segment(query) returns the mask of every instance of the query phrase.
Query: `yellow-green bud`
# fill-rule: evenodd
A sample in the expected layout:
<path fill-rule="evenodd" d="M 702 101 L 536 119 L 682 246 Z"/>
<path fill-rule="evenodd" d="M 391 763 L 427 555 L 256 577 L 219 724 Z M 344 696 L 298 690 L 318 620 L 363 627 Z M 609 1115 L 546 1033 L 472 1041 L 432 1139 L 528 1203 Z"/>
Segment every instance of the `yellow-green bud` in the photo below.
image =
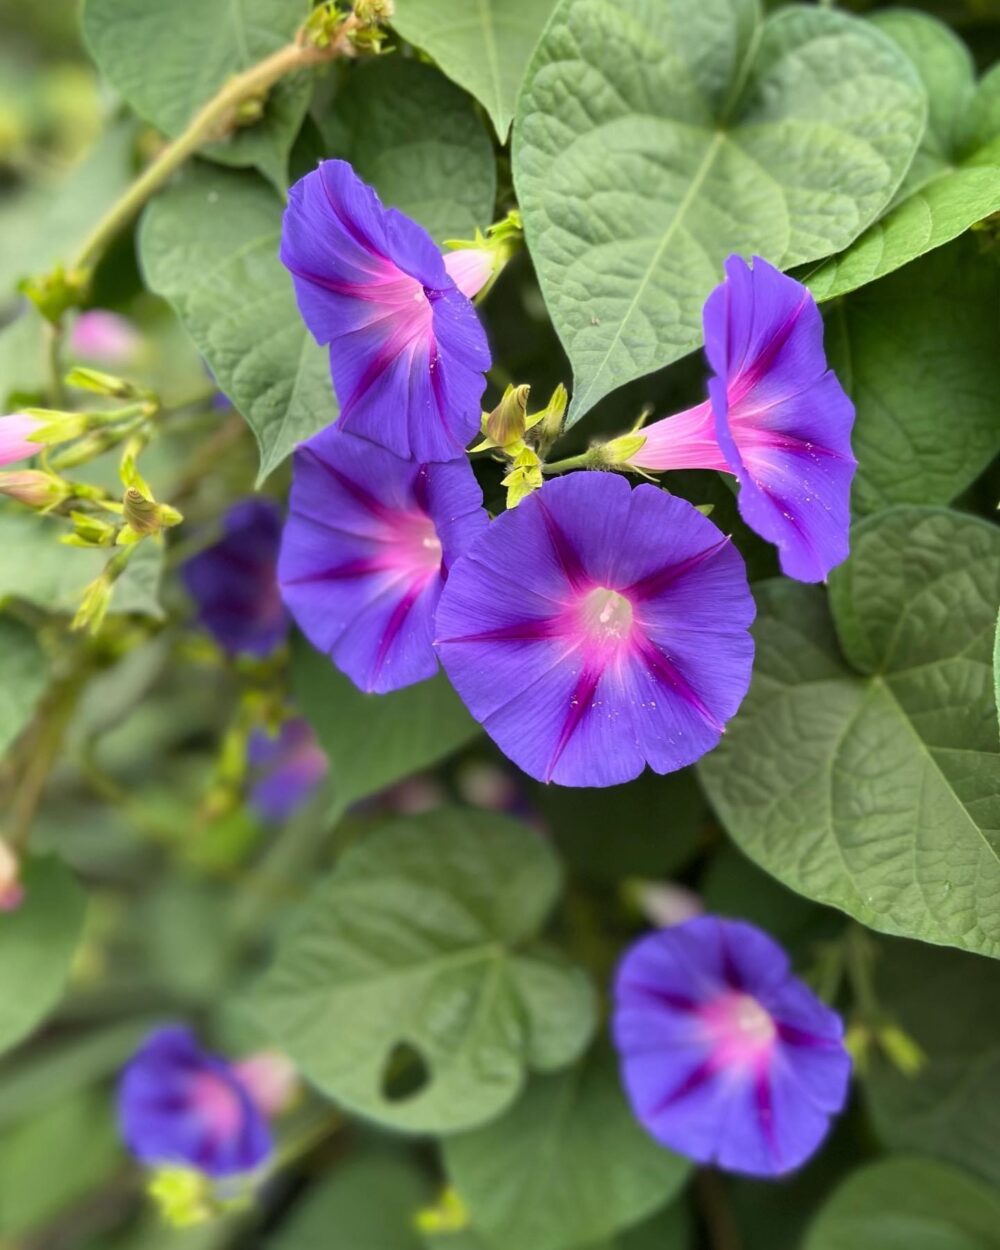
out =
<path fill-rule="evenodd" d="M 554 390 L 546 407 L 535 419 L 540 437 L 546 445 L 551 444 L 561 433 L 568 403 L 568 393 L 565 386 L 560 383 Z"/>
<path fill-rule="evenodd" d="M 418 1211 L 414 1219 L 414 1224 L 419 1232 L 427 1234 L 456 1233 L 468 1229 L 471 1225 L 469 1211 L 454 1188 L 449 1186 L 443 1190 L 436 1204 Z"/>
<path fill-rule="evenodd" d="M 113 525 L 89 514 L 73 511 L 70 516 L 74 524 L 73 532 L 62 537 L 61 541 L 68 545 L 90 547 L 108 547 L 114 542 L 115 530 Z"/>
<path fill-rule="evenodd" d="M 146 393 L 126 380 L 93 368 L 78 366 L 70 370 L 66 377 L 66 382 L 70 387 L 116 398 L 132 398 Z"/>
<path fill-rule="evenodd" d="M 208 1221 L 217 1213 L 214 1207 L 210 1184 L 206 1177 L 194 1170 L 176 1167 L 165 1167 L 155 1171 L 148 1182 L 147 1191 L 157 1206 L 165 1223 L 176 1229 L 191 1227 Z"/>
<path fill-rule="evenodd" d="M 646 442 L 646 437 L 640 433 L 633 433 L 620 436 L 599 445 L 593 449 L 596 463 L 609 467 L 626 466 Z"/>
<path fill-rule="evenodd" d="M 877 1032 L 877 1040 L 881 1049 L 900 1072 L 907 1076 L 915 1076 L 925 1065 L 927 1060 L 925 1054 L 916 1042 L 897 1025 L 890 1023 L 880 1027 Z"/>
<path fill-rule="evenodd" d="M 21 470 L 0 473 L 0 493 L 29 507 L 41 509 L 48 509 L 63 501 L 72 494 L 72 488 L 65 481 L 51 474 L 38 470 Z"/>
<path fill-rule="evenodd" d="M 502 448 L 520 441 L 525 433 L 527 404 L 530 390 L 529 385 L 512 386 L 508 385 L 500 402 L 494 410 L 490 413 L 486 423 L 486 434 L 496 445 Z"/>

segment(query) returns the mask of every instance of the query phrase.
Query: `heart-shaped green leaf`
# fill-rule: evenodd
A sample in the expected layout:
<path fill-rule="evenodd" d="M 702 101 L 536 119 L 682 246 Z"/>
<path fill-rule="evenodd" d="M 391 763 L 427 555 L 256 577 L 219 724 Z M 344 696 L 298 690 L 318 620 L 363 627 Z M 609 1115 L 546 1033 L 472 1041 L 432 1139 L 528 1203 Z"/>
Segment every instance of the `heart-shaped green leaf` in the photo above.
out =
<path fill-rule="evenodd" d="M 953 1168 L 925 1159 L 896 1157 L 877 1161 L 853 1173 L 822 1207 L 804 1242 L 803 1250 L 860 1250 L 861 1246 L 886 1250 L 1000 1250 L 1000 1199 L 991 1188 Z"/>
<path fill-rule="evenodd" d="M 907 170 L 924 128 L 926 103 L 916 72 L 897 46 L 865 22 L 831 11 L 801 7 L 782 10 L 762 23 L 755 0 L 621 0 L 561 0 L 529 66 L 515 121 L 514 172 L 528 243 L 551 316 L 572 362 L 576 384 L 570 420 L 578 419 L 613 388 L 668 364 L 700 343 L 702 302 L 722 276 L 723 262 L 729 253 L 759 254 L 783 268 L 841 250 L 883 211 Z"/>
<path fill-rule="evenodd" d="M 927 15 L 904 10 L 892 10 L 875 16 L 872 21 L 907 53 L 925 84 L 931 105 L 928 126 L 924 139 L 891 210 L 842 253 L 823 264 L 805 279 L 818 299 L 831 298 L 879 278 L 955 238 L 977 222 L 1000 209 L 1000 66 L 996 66 L 976 86 L 973 63 L 966 47 L 950 29 Z"/>
<path fill-rule="evenodd" d="M 86 0 L 82 22 L 85 40 L 102 73 L 143 119 L 173 138 L 182 131 L 198 111 L 232 76 L 288 44 L 310 11 L 308 0 L 241 0 L 237 3 L 177 0 Z M 311 84 L 307 73 L 280 78 L 267 96 L 262 117 L 252 125 L 235 129 L 227 139 L 210 147 L 207 154 L 223 163 L 236 166 L 257 165 L 279 188 L 285 186 L 289 152 L 307 109 Z"/>
<path fill-rule="evenodd" d="M 558 862 L 535 831 L 480 811 L 441 810 L 386 826 L 350 850 L 300 910 L 270 969 L 253 994 L 251 1005 L 266 1035 L 286 1052 L 323 1092 L 352 1110 L 399 1129 L 423 1132 L 451 1132 L 481 1124 L 500 1113 L 520 1093 L 528 1068 L 546 1072 L 570 1064 L 586 1044 L 595 1025 L 594 993 L 586 975 L 534 940 L 560 888 Z"/>
<path fill-rule="evenodd" d="M 449 1137 L 444 1146 L 445 1163 L 451 1182 L 470 1212 L 473 1224 L 491 1247 L 517 1246 L 519 1250 L 560 1250 L 591 1245 L 630 1226 L 668 1202 L 681 1188 L 690 1170 L 690 1163 L 656 1144 L 637 1123 L 625 1099 L 613 1058 L 603 1047 L 585 1061 L 559 1076 L 534 1079 L 509 1113 L 476 1131 Z"/>
<path fill-rule="evenodd" d="M 822 592 L 785 581 L 758 586 L 757 654 L 751 691 L 720 744 L 699 766 L 710 799 L 735 840 L 761 866 L 800 893 L 841 908 L 875 929 L 1000 956 L 1000 755 L 996 729 L 991 658 L 996 605 L 1000 598 L 1000 531 L 986 522 L 944 510 L 898 508 L 877 515 L 854 530 L 852 558 L 830 578 L 835 633 Z"/>

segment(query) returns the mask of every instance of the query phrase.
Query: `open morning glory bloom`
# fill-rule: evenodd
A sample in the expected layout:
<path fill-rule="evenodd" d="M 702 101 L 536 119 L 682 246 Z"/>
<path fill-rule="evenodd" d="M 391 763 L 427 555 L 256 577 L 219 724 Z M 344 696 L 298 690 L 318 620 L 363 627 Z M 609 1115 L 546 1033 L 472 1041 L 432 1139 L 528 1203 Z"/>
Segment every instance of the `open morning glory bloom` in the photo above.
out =
<path fill-rule="evenodd" d="M 632 464 L 650 470 L 706 468 L 734 474 L 740 483 L 739 510 L 748 525 L 778 548 L 783 573 L 808 583 L 821 580 L 849 554 L 850 486 L 856 466 L 850 443 L 855 408 L 826 362 L 821 315 L 809 290 L 758 257 L 751 266 L 736 255 L 726 260 L 726 279 L 707 299 L 703 314 L 707 357 L 715 375 L 709 382 L 709 401 L 643 429 L 645 444 L 629 457 Z"/>
<path fill-rule="evenodd" d="M 210 632 L 221 647 L 229 654 L 268 655 L 285 640 L 289 623 L 277 584 L 277 562 L 281 533 L 281 509 L 272 501 L 260 497 L 243 500 L 229 509 L 223 520 L 223 537 L 184 563 L 181 572 L 184 585 L 196 604 L 199 623 Z"/>
<path fill-rule="evenodd" d="M 433 617 L 450 564 L 488 524 L 481 493 L 468 460 L 426 464 L 408 462 L 334 425 L 298 447 L 294 456 L 290 511 L 281 546 L 278 575 L 284 599 L 305 636 L 362 690 L 384 693 L 430 678 L 439 668 L 433 645 Z"/>
<path fill-rule="evenodd" d="M 25 413 L 14 413 L 0 417 L 0 465 L 5 465 L 33 457 L 42 449 L 40 443 L 32 441 L 32 437 L 46 422 Z"/>
<path fill-rule="evenodd" d="M 425 462 L 455 459 L 479 430 L 480 404 L 490 357 L 485 335 L 471 302 L 450 277 L 441 254 L 426 230 L 398 210 L 383 207 L 376 193 L 356 176 L 348 162 L 326 161 L 292 187 L 284 219 L 280 256 L 292 275 L 300 311 L 315 340 L 329 347 L 332 379 L 341 409 L 340 426 L 404 457 Z M 467 286 L 471 276 L 463 270 L 460 275 Z"/>
<path fill-rule="evenodd" d="M 616 975 L 613 1032 L 627 1094 L 638 1120 L 662 1144 L 701 1163 L 715 1163 L 724 1169 L 759 1176 L 780 1175 L 800 1165 L 816 1151 L 846 1099 L 851 1063 L 843 1042 L 843 1026 L 839 1016 L 790 973 L 788 957 L 774 940 L 748 923 L 703 916 L 641 938 L 624 956 Z"/>
<path fill-rule="evenodd" d="M 188 1166 L 216 1179 L 250 1171 L 262 1165 L 271 1153 L 272 1141 L 267 1119 L 232 1063 L 201 1050 L 189 1029 L 173 1026 L 158 1029 L 146 1039 L 123 1072 L 118 1091 L 118 1117 L 122 1135 L 130 1151 L 142 1162 L 154 1166 L 165 1165 Z"/>
<path fill-rule="evenodd" d="M 263 821 L 273 824 L 283 823 L 308 800 L 327 773 L 328 759 L 318 743 L 311 727 L 305 719 L 297 717 L 285 721 L 276 735 L 272 736 L 262 730 L 255 731 L 250 737 L 247 753 L 251 776 L 249 803 Z"/>
<path fill-rule="evenodd" d="M 437 614 L 437 645 L 450 680 L 476 718 L 513 762 L 536 779 L 574 786 L 607 786 L 633 779 L 647 765 L 664 774 L 694 761 L 716 744 L 727 720 L 735 713 L 748 687 L 754 648 L 747 630 L 755 614 L 742 559 L 726 537 L 689 503 L 648 484 L 632 489 L 624 478 L 604 473 L 577 473 L 550 482 L 494 521 L 452 569 Z"/>

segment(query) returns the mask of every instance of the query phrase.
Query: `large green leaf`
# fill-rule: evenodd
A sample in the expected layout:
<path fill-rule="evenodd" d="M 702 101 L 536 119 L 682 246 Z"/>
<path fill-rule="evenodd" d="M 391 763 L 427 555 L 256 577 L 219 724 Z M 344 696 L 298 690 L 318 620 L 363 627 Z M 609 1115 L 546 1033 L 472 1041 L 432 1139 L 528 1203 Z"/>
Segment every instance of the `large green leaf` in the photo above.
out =
<path fill-rule="evenodd" d="M 910 57 L 926 87 L 930 102 L 929 124 L 922 143 L 892 208 L 845 251 L 826 262 L 806 278 L 817 299 L 828 299 L 877 279 L 957 237 L 975 223 L 1000 209 L 1000 65 L 986 75 L 977 88 L 972 60 L 964 44 L 946 26 L 927 15 L 905 10 L 890 10 L 871 19 Z"/>
<path fill-rule="evenodd" d="M 82 23 L 85 40 L 102 73 L 143 119 L 173 138 L 182 131 L 196 112 L 234 75 L 288 44 L 311 8 L 308 0 L 171 0 L 85 0 Z M 289 152 L 308 105 L 311 84 L 307 73 L 281 78 L 269 92 L 261 119 L 253 125 L 235 130 L 230 137 L 207 150 L 215 160 L 235 166 L 257 165 L 278 187 L 285 184 Z"/>
<path fill-rule="evenodd" d="M 260 447 L 262 480 L 288 456 L 296 444 L 337 419 L 326 351 L 314 343 L 298 312 L 290 278 L 278 259 L 283 203 L 259 177 L 200 166 L 149 207 L 140 230 L 140 254 L 148 285 L 171 302 L 220 384 L 250 425 Z M 338 101 L 330 135 L 330 149 L 354 160 L 385 201 L 419 220 L 437 240 L 489 223 L 495 190 L 493 163 L 485 133 L 467 98 L 426 66 L 408 66 L 393 59 L 382 65 L 358 67 Z M 397 94 L 394 73 L 407 88 Z"/>
<path fill-rule="evenodd" d="M 595 1024 L 593 990 L 584 974 L 534 941 L 559 889 L 559 863 L 537 833 L 501 817 L 477 811 L 445 810 L 390 824 L 346 852 L 334 873 L 316 887 L 280 946 L 273 965 L 251 997 L 261 1027 L 323 1092 L 352 1110 L 403 1130 L 449 1132 L 475 1126 L 499 1114 L 520 1093 L 528 1068 L 549 1072 L 573 1061 L 587 1041 Z M 393 1077 L 409 1058 L 423 1081 L 405 1093 L 393 1085 Z"/>
<path fill-rule="evenodd" d="M 22 599 L 46 610 L 69 613 L 75 612 L 86 586 L 99 575 L 114 552 L 104 549 L 69 548 L 58 541 L 60 533 L 69 533 L 68 527 L 59 528 L 55 521 L 12 506 L 0 508 L 0 548 L 4 553 L 0 566 L 0 603 L 11 598 Z M 147 540 L 137 549 L 115 587 L 109 611 L 113 613 L 135 613 L 161 619 L 163 614 L 158 595 L 163 563 L 163 548 Z"/>
<path fill-rule="evenodd" d="M 676 360 L 700 343 L 702 302 L 721 277 L 726 255 L 757 253 L 783 267 L 825 256 L 849 244 L 887 205 L 910 163 L 924 126 L 925 97 L 915 72 L 896 45 L 867 24 L 842 14 L 804 7 L 783 10 L 762 23 L 755 0 L 621 0 L 561 0 L 529 66 L 515 121 L 514 174 L 530 249 L 549 310 L 573 365 L 576 386 L 571 421 L 580 417 L 610 390 Z"/>
<path fill-rule="evenodd" d="M 423 224 L 436 241 L 471 237 L 476 227 L 483 229 L 492 221 L 496 185 L 495 162 L 491 141 L 468 96 L 427 64 L 386 57 L 356 66 L 346 88 L 336 96 L 328 132 L 334 153 L 350 161 L 359 176 L 377 188 L 383 202 L 397 206 Z"/>
<path fill-rule="evenodd" d="M 364 694 L 327 659 L 299 639 L 294 652 L 292 680 L 298 705 L 312 725 L 330 761 L 330 776 L 334 801 L 340 809 L 448 756 L 481 732 L 443 675 L 386 695 Z"/>
<path fill-rule="evenodd" d="M 995 606 L 1000 595 L 1000 530 L 980 520 L 943 510 L 898 508 L 883 513 L 856 527 L 851 558 L 831 579 L 832 602 L 842 654 L 821 591 L 785 581 L 758 586 L 757 654 L 751 691 L 718 748 L 699 765 L 710 798 L 733 837 L 754 860 L 796 891 L 843 909 L 878 930 L 1000 956 L 1000 759 L 994 715 L 991 655 Z"/>
<path fill-rule="evenodd" d="M 994 650 L 994 671 L 996 703 L 998 712 L 998 718 L 1000 718 L 1000 613 L 998 613 Z"/>
<path fill-rule="evenodd" d="M 345 1250 L 422 1250 L 423 1244 L 414 1226 L 414 1214 L 432 1200 L 433 1194 L 427 1179 L 406 1159 L 385 1151 L 367 1150 L 340 1164 L 296 1206 L 277 1234 L 266 1242 L 269 1250 L 331 1250 L 332 1246 L 342 1245 Z"/>
<path fill-rule="evenodd" d="M 10 618 L 0 617 L 0 660 L 3 672 L 3 682 L 0 686 L 0 755 L 6 750 L 33 716 L 37 704 L 46 686 L 48 671 L 46 659 L 31 629 Z"/>
<path fill-rule="evenodd" d="M 613 1057 L 603 1049 L 559 1076 L 535 1079 L 509 1113 L 480 1129 L 448 1138 L 444 1146 L 445 1163 L 450 1179 L 488 1245 L 501 1250 L 514 1245 L 520 1250 L 564 1250 L 598 1241 L 632 1225 L 665 1204 L 679 1191 L 690 1169 L 689 1163 L 656 1144 L 637 1123 L 622 1092 Z"/>
<path fill-rule="evenodd" d="M 506 139 L 524 70 L 554 5 L 554 0 L 468 0 L 459 11 L 453 0 L 398 0 L 393 25 L 404 38 L 429 53 L 447 75 L 474 95 L 486 109 L 502 142 Z"/>
<path fill-rule="evenodd" d="M 1000 1250 L 1000 1198 L 992 1189 L 954 1169 L 926 1160 L 896 1156 L 870 1164 L 851 1175 L 821 1209 L 806 1238 L 803 1250 L 861 1250 L 862 1246 L 880 1250 Z"/>
<path fill-rule="evenodd" d="M 994 1146 L 1000 1131 L 1000 966 L 993 960 L 910 943 L 895 942 L 879 944 L 875 983 L 879 1004 L 922 1051 L 926 1061 L 917 1073 L 904 1073 L 877 1050 L 861 1078 L 876 1134 L 894 1150 L 917 1150 L 973 1171 L 1000 1187 L 1000 1159 Z"/>
<path fill-rule="evenodd" d="M 23 875 L 25 899 L 15 911 L 0 914 L 0 1053 L 15 1045 L 31 1032 L 57 1004 L 65 988 L 71 961 L 81 935 L 85 908 L 85 895 L 67 869 L 56 859 L 47 857 L 28 860 Z"/>
<path fill-rule="evenodd" d="M 149 287 L 168 299 L 211 368 L 219 384 L 246 419 L 256 438 L 261 452 L 261 480 L 289 455 L 294 445 L 335 419 L 337 414 L 325 351 L 314 343 L 299 315 L 290 279 L 277 258 L 283 204 L 274 191 L 253 174 L 226 172 L 201 166 L 152 203 L 144 217 L 140 234 L 140 256 Z"/>
<path fill-rule="evenodd" d="M 1000 266 L 985 263 L 975 240 L 967 237 L 844 299 L 828 317 L 827 346 L 830 363 L 853 398 L 858 413 L 852 443 L 859 462 L 852 499 L 855 516 L 897 503 L 947 504 L 973 481 L 1000 450 L 1000 422 L 997 418 L 997 396 L 1000 392 Z"/>

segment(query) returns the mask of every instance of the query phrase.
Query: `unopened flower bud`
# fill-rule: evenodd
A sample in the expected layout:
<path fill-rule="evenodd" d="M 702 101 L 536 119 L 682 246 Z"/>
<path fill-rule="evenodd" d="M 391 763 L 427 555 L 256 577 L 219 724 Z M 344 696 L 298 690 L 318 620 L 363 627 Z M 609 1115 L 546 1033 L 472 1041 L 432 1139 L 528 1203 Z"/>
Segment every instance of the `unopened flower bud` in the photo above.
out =
<path fill-rule="evenodd" d="M 438 1200 L 434 1205 L 418 1211 L 415 1217 L 415 1224 L 419 1232 L 427 1234 L 451 1234 L 464 1231 L 471 1226 L 470 1213 L 455 1189 L 449 1186 L 442 1191 Z"/>
<path fill-rule="evenodd" d="M 93 309 L 80 314 L 75 321 L 69 335 L 68 346 L 72 355 L 107 365 L 121 365 L 130 362 L 137 354 L 142 342 L 140 335 L 131 322 L 126 318 L 104 309 Z"/>
<path fill-rule="evenodd" d="M 470 299 L 474 298 L 487 284 L 494 275 L 495 263 L 495 253 L 485 248 L 467 247 L 452 251 L 444 255 L 444 262 L 447 273 L 463 295 Z"/>
<path fill-rule="evenodd" d="M 72 492 L 68 484 L 54 475 L 38 470 L 18 470 L 0 474 L 0 493 L 5 495 L 29 507 L 44 509 L 52 507 L 66 499 Z"/>
<path fill-rule="evenodd" d="M 288 1109 L 295 1101 L 300 1091 L 300 1081 L 294 1063 L 283 1053 L 276 1050 L 262 1050 L 233 1065 L 234 1072 L 245 1087 L 259 1110 L 269 1117 L 277 1116 Z"/>
<path fill-rule="evenodd" d="M 542 442 L 546 445 L 551 444 L 561 433 L 568 403 L 568 393 L 564 385 L 560 383 L 554 390 L 547 406 L 538 416 L 537 432 Z"/>
<path fill-rule="evenodd" d="M 17 856 L 4 840 L 0 838 L 0 913 L 15 911 L 24 900 L 24 890 L 20 877 L 20 866 Z"/>
<path fill-rule="evenodd" d="M 471 299 L 487 290 L 509 260 L 521 246 L 523 239 L 522 219 L 518 211 L 511 211 L 504 220 L 489 227 L 485 235 L 477 229 L 473 240 L 447 240 L 445 245 L 453 250 L 444 254 L 444 261 L 447 272 L 461 292 Z"/>
<path fill-rule="evenodd" d="M 62 537 L 61 541 L 67 545 L 87 547 L 107 547 L 113 543 L 115 535 L 115 527 L 97 517 L 82 512 L 72 511 L 70 515 L 74 528 L 72 533 Z"/>
<path fill-rule="evenodd" d="M 210 1181 L 197 1170 L 177 1167 L 163 1167 L 154 1172 L 149 1181 L 147 1191 L 155 1203 L 165 1223 L 175 1229 L 189 1228 L 210 1221 L 218 1212 L 213 1199 Z"/>
<path fill-rule="evenodd" d="M 115 398 L 133 398 L 139 393 L 134 385 L 123 379 L 92 368 L 79 366 L 72 369 L 66 377 L 67 384 L 71 387 Z"/>
<path fill-rule="evenodd" d="M 362 25 L 372 25 L 389 22 L 394 15 L 395 9 L 393 0 L 355 0 L 353 7 L 354 14 Z"/>
<path fill-rule="evenodd" d="M 915 1040 L 892 1022 L 881 1026 L 877 1031 L 877 1041 L 882 1051 L 898 1070 L 907 1076 L 914 1076 L 926 1065 L 927 1057 Z"/>
<path fill-rule="evenodd" d="M 18 290 L 27 297 L 47 320 L 57 325 L 67 310 L 82 303 L 88 283 L 88 275 L 82 271 L 66 270 L 61 266 L 57 266 L 50 273 L 27 278 L 18 283 Z"/>
<path fill-rule="evenodd" d="M 149 498 L 137 486 L 129 486 L 123 495 L 123 516 L 128 526 L 135 534 L 143 536 L 158 533 L 161 529 L 171 527 L 180 523 L 183 518 L 181 513 L 168 505 L 160 504 Z"/>
<path fill-rule="evenodd" d="M 625 883 L 626 895 L 635 905 L 644 918 L 651 924 L 661 928 L 671 927 L 702 914 L 705 909 L 699 896 L 690 890 L 670 882 L 637 879 Z"/>
<path fill-rule="evenodd" d="M 33 438 L 45 423 L 38 416 L 20 412 L 0 417 L 0 465 L 5 465 L 33 457 L 42 449 L 39 443 Z"/>
<path fill-rule="evenodd" d="M 487 437 L 500 447 L 506 447 L 522 439 L 525 432 L 527 403 L 530 390 L 529 385 L 512 386 L 508 385 L 500 402 L 487 418 L 486 427 Z"/>
<path fill-rule="evenodd" d="M 633 456 L 640 451 L 646 441 L 645 436 L 640 433 L 622 435 L 593 448 L 593 452 L 596 463 L 608 467 L 627 466 L 631 461 Z"/>

